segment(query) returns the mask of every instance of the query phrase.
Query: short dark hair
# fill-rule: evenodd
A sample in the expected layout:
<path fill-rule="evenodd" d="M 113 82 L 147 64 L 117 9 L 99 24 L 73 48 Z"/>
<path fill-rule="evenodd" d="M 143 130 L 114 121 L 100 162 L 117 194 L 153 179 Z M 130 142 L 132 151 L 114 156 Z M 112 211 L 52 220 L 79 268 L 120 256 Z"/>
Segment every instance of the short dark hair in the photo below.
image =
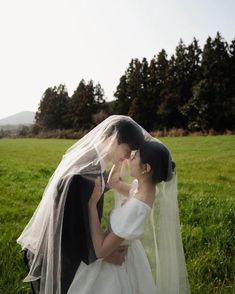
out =
<path fill-rule="evenodd" d="M 139 149 L 144 142 L 144 137 L 143 132 L 140 126 L 133 121 L 124 119 L 117 122 L 117 123 L 110 127 L 106 133 L 106 137 L 110 137 L 114 132 L 117 132 L 117 138 L 118 144 L 122 144 L 123 143 L 128 144 L 131 150 L 135 150 Z"/>
<path fill-rule="evenodd" d="M 142 145 L 140 149 L 140 159 L 142 164 L 144 164 L 148 163 L 151 167 L 153 172 L 152 173 L 152 180 L 154 184 L 158 183 L 162 181 L 169 181 L 172 177 L 176 166 L 174 161 L 172 160 L 171 155 L 169 151 L 166 147 L 166 146 L 156 141 L 145 141 Z"/>

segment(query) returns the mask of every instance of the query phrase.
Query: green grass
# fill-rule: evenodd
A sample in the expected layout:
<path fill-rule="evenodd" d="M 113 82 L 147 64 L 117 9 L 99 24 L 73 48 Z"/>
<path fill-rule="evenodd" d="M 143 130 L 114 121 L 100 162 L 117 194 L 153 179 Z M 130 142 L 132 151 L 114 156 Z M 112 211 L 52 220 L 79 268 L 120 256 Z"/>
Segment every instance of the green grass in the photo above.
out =
<path fill-rule="evenodd" d="M 179 196 L 178 194 L 183 241 L 192 293 L 204 294 L 211 293 L 235 293 L 234 280 L 235 269 L 234 250 L 235 204 L 235 136 L 210 136 L 208 137 L 190 137 L 160 138 L 170 150 L 177 165 Z M 38 204 L 48 180 L 61 159 L 65 150 L 75 142 L 74 140 L 42 139 L 1 139 L 0 144 L 0 293 L 8 294 L 31 293 L 28 283 L 22 283 L 22 279 L 26 276 L 26 269 L 22 259 L 21 247 L 15 241 L 29 220 Z M 106 198 L 104 224 L 107 218 L 107 214 L 113 202 L 110 191 Z"/>

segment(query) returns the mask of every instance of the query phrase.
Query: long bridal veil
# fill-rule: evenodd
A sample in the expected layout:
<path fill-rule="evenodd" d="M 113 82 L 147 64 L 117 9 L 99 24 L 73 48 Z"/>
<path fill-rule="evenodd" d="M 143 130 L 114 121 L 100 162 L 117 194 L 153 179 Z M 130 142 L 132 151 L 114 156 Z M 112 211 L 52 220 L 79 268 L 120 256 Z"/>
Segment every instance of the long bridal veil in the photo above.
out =
<path fill-rule="evenodd" d="M 61 241 L 64 209 L 67 195 L 70 183 L 74 175 L 80 175 L 87 176 L 92 175 L 96 177 L 100 175 L 99 170 L 97 175 L 97 165 L 103 165 L 100 161 L 104 159 L 119 137 L 117 126 L 121 127 L 124 126 L 122 131 L 127 132 L 131 130 L 136 134 L 133 140 L 133 149 L 136 142 L 138 146 L 138 136 L 142 141 L 144 133 L 138 124 L 129 117 L 120 115 L 112 115 L 99 124 L 81 139 L 69 148 L 62 157 L 61 161 L 52 175 L 43 193 L 42 198 L 38 206 L 29 222 L 17 240 L 23 249 L 28 249 L 33 255 L 33 257 L 28 275 L 24 280 L 26 282 L 34 281 L 40 279 L 40 293 L 47 294 L 61 294 Z M 99 150 L 99 155 L 98 157 L 95 150 Z"/>
<path fill-rule="evenodd" d="M 151 258 L 149 258 L 154 276 L 156 281 L 156 293 L 161 294 L 186 294 L 190 293 L 190 288 L 183 247 L 181 233 L 177 194 L 177 175 L 175 171 L 171 180 L 166 182 L 163 181 L 156 185 L 156 198 L 151 213 L 150 218 L 147 220 L 146 227 L 142 241 L 144 247 L 147 253 Z M 154 243 L 154 247 L 150 245 Z"/>
<path fill-rule="evenodd" d="M 145 140 L 156 140 L 161 143 L 161 141 L 154 138 L 129 117 L 121 115 L 112 115 L 98 125 L 80 140 L 70 147 L 62 157 L 61 161 L 49 180 L 38 206 L 29 222 L 17 240 L 23 249 L 29 249 L 34 255 L 30 269 L 28 274 L 24 281 L 32 281 L 40 279 L 40 293 L 49 294 L 61 294 L 61 290 L 60 286 L 61 280 L 61 239 L 64 209 L 69 185 L 72 178 L 75 174 L 84 175 L 93 174 L 97 175 L 97 168 L 94 168 L 109 152 L 118 136 L 116 125 L 121 121 L 126 121 L 137 128 L 141 133 Z M 153 273 L 156 278 L 156 285 L 157 289 L 156 294 L 185 294 L 190 292 L 181 236 L 177 196 L 177 177 L 175 172 L 170 175 L 170 180 L 166 182 L 162 182 L 157 185 L 156 193 L 156 197 L 150 218 L 143 237 L 143 245 L 149 259 Z M 94 148 L 98 148 L 100 152 L 98 157 L 93 157 L 94 152 Z M 60 189 L 62 185 L 64 189 Z"/>
<path fill-rule="evenodd" d="M 168 165 L 167 179 L 156 184 L 155 199 L 151 212 L 150 217 L 146 220 L 144 233 L 141 239 L 142 244 L 147 255 L 151 268 L 156 285 L 156 294 L 187 294 L 191 293 L 183 246 L 181 232 L 179 212 L 178 201 L 178 191 L 176 165 L 170 154 Z M 156 141 L 162 144 L 166 147 L 160 140 L 152 137 L 149 134 L 144 136 L 150 141 Z M 123 197 L 117 193 L 115 195 L 116 205 L 119 205 Z M 128 177 L 126 169 L 122 173 Z"/>

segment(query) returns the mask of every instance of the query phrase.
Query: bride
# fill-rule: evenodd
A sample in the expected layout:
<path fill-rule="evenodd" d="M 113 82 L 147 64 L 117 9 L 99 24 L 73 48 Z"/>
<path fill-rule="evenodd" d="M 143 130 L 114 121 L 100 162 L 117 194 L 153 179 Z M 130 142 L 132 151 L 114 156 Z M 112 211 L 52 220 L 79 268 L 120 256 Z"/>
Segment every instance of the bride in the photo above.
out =
<path fill-rule="evenodd" d="M 86 294 L 100 293 L 105 294 L 157 294 L 155 293 L 166 294 L 177 293 L 179 294 L 190 293 L 190 289 L 188 281 L 184 258 L 183 249 L 181 246 L 181 239 L 175 240 L 176 236 L 178 239 L 181 235 L 174 228 L 176 234 L 167 239 L 168 233 L 173 234 L 173 228 L 175 224 L 168 225 L 166 219 L 164 226 L 169 232 L 164 231 L 165 237 L 163 235 L 160 227 L 158 224 L 158 231 L 159 237 L 165 238 L 165 241 L 158 240 L 159 247 L 157 252 L 156 269 L 157 273 L 156 284 L 151 269 L 144 247 L 139 239 L 144 235 L 144 227 L 148 218 L 153 217 L 153 211 L 156 202 L 161 202 L 161 197 L 173 197 L 166 200 L 174 202 L 173 195 L 176 181 L 175 165 L 167 148 L 161 143 L 155 140 L 144 142 L 142 146 L 137 150 L 133 152 L 129 160 L 130 174 L 134 179 L 130 185 L 125 182 L 121 179 L 121 173 L 123 160 L 113 166 L 109 176 L 108 185 L 122 195 L 126 196 L 125 200 L 114 208 L 111 212 L 109 220 L 109 230 L 105 235 L 101 228 L 97 211 L 97 204 L 101 195 L 101 187 L 100 178 L 96 178 L 94 190 L 89 201 L 89 220 L 93 245 L 98 259 L 93 263 L 89 265 L 81 263 L 77 271 L 72 284 L 69 289 L 68 294 L 77 294 L 81 293 Z M 125 262 L 120 266 L 115 265 L 105 262 L 104 258 L 114 251 L 120 244 L 129 244 L 128 251 Z M 148 246 L 154 247 L 158 244 L 150 243 L 149 235 L 147 239 Z M 171 183 L 171 188 L 165 186 L 162 190 L 164 183 Z M 164 217 L 170 217 L 170 215 L 165 215 L 158 221 L 164 221 Z M 172 268 L 166 268 L 172 264 Z M 166 214 L 168 210 L 164 207 Z M 154 219 L 151 225 L 154 226 Z M 174 221 L 174 215 L 171 216 Z M 180 252 L 174 252 L 176 249 Z M 179 245 L 175 248 L 174 245 Z"/>

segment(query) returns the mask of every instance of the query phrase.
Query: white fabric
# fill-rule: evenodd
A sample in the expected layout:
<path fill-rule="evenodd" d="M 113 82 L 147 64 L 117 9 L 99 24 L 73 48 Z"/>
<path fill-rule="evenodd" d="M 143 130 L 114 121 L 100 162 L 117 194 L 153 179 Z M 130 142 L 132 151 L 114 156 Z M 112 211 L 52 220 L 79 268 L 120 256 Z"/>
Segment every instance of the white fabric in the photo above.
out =
<path fill-rule="evenodd" d="M 128 240 L 129 247 L 125 262 L 120 266 L 105 262 L 102 258 L 89 265 L 82 262 L 77 271 L 72 284 L 69 289 L 68 294 L 152 294 L 156 294 L 156 288 L 149 263 L 143 247 L 139 239 L 144 231 L 144 224 L 151 211 L 151 207 L 139 200 L 133 197 L 133 193 L 131 189 L 129 199 L 124 204 L 113 209 L 110 215 L 110 225 L 113 232 L 119 236 Z"/>
<path fill-rule="evenodd" d="M 113 232 L 120 237 L 128 240 L 132 240 L 138 238 L 143 234 L 144 230 L 144 221 L 147 214 L 151 211 L 151 207 L 136 198 L 132 197 L 122 206 L 111 213 L 111 227 Z"/>
<path fill-rule="evenodd" d="M 178 203 L 177 174 L 175 169 L 172 175 L 167 181 L 163 181 L 157 184 L 155 188 L 155 198 L 150 215 L 145 222 L 145 230 L 140 240 L 144 248 L 147 255 L 155 282 L 157 294 L 190 294 L 190 287 L 186 265 L 182 240 L 181 233 L 179 212 Z M 131 188 L 132 193 L 136 193 L 138 186 L 138 180 L 134 180 L 132 183 Z M 116 192 L 115 198 L 115 202 L 119 203 L 123 196 Z M 125 171 L 122 176 L 126 176 Z"/>
<path fill-rule="evenodd" d="M 187 294 L 191 293 L 188 277 L 181 234 L 180 222 L 177 195 L 177 176 L 175 172 L 170 181 L 166 182 L 163 181 L 157 184 L 156 194 L 151 213 L 150 218 L 147 219 L 146 228 L 143 235 L 142 242 L 143 245 L 151 263 L 151 267 L 156 281 L 157 293 L 164 294 Z"/>
<path fill-rule="evenodd" d="M 60 163 L 51 177 L 44 191 L 42 199 L 29 222 L 17 240 L 23 249 L 28 248 L 34 255 L 29 273 L 24 281 L 32 281 L 40 279 L 41 294 L 61 294 L 61 275 L 61 239 L 64 207 L 69 186 L 71 180 L 74 175 L 91 175 L 95 177 L 100 174 L 101 159 L 105 157 L 118 136 L 116 130 L 107 141 L 106 136 L 110 129 L 119 121 L 124 120 L 131 122 L 140 128 L 146 140 L 162 142 L 152 137 L 134 121 L 130 117 L 119 115 L 112 115 L 105 120 L 67 150 Z M 181 235 L 177 195 L 177 176 L 175 171 L 172 178 L 171 164 L 171 160 L 168 161 L 169 180 L 157 184 L 155 201 L 145 229 L 141 241 L 148 257 L 157 287 L 157 294 L 189 294 L 190 290 Z M 94 146 L 99 150 L 100 156 L 97 157 Z M 143 255 L 143 251 L 139 251 L 139 259 Z M 139 240 L 133 240 L 132 249 L 134 245 Z M 116 203 L 120 202 L 120 198 L 116 198 Z M 58 193 L 61 187 L 63 187 L 62 192 Z M 145 293 L 151 293 L 146 290 Z"/>
<path fill-rule="evenodd" d="M 118 136 L 116 125 L 121 121 L 126 121 L 135 126 L 146 138 L 151 136 L 133 120 L 129 117 L 121 115 L 112 115 L 107 118 L 69 148 L 63 156 L 61 161 L 50 179 L 44 191 L 40 202 L 32 217 L 17 240 L 17 243 L 21 245 L 22 249 L 28 249 L 34 254 L 29 272 L 24 281 L 28 282 L 40 279 L 40 293 L 44 294 L 61 293 L 61 240 L 64 209 L 69 186 L 74 175 L 81 175 L 87 177 L 96 177 L 101 174 L 100 161 L 109 154 L 110 149 L 117 140 Z M 99 158 L 96 153 L 95 146 L 99 151 Z"/>

